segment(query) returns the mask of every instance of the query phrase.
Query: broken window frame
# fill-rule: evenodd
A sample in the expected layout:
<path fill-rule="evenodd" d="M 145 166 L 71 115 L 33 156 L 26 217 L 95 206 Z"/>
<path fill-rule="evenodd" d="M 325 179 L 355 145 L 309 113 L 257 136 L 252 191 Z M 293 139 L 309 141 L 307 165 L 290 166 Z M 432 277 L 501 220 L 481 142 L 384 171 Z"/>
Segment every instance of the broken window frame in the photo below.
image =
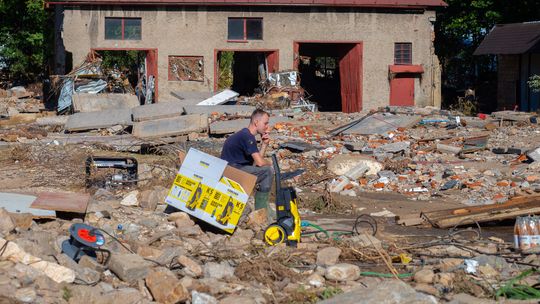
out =
<path fill-rule="evenodd" d="M 394 65 L 412 65 L 412 43 L 410 42 L 396 42 L 394 45 Z"/>
<path fill-rule="evenodd" d="M 142 40 L 142 18 L 138 17 L 105 17 L 105 21 L 104 26 L 105 30 L 104 35 L 104 39 L 107 40 Z M 107 34 L 108 33 L 107 28 L 107 21 L 109 20 L 120 20 L 120 28 L 121 36 L 119 37 L 108 37 Z M 132 38 L 126 38 L 126 20 L 131 21 L 138 21 L 138 25 L 140 29 L 138 37 Z"/>
<path fill-rule="evenodd" d="M 187 81 L 204 82 L 204 57 L 202 56 L 177 55 L 169 55 L 168 58 L 168 81 Z M 184 59 L 199 60 L 202 62 L 202 63 L 200 75 L 200 78 L 192 79 L 188 77 L 183 78 L 181 77 L 175 77 L 172 73 L 171 60 L 176 58 Z"/>
<path fill-rule="evenodd" d="M 230 42 L 247 42 L 251 40 L 263 40 L 263 30 L 264 32 L 263 18 L 261 17 L 228 17 L 227 36 L 227 41 Z M 230 29 L 230 21 L 233 20 L 242 20 L 243 22 L 243 39 L 231 39 L 230 36 L 231 36 Z M 260 38 L 249 38 L 248 35 L 248 21 L 260 21 Z"/>

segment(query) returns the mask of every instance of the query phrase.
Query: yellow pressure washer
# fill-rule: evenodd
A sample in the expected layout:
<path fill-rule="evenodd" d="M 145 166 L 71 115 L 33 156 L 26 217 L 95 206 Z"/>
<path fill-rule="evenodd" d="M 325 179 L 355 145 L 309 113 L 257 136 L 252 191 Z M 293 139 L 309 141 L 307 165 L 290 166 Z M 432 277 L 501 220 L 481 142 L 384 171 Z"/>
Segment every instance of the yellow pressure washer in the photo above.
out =
<path fill-rule="evenodd" d="M 281 182 L 297 176 L 305 171 L 301 169 L 290 172 L 282 173 L 280 171 L 279 165 L 276 154 L 272 154 L 272 158 L 275 175 L 276 187 L 276 195 L 275 199 L 276 209 L 276 222 L 269 225 L 264 232 L 264 238 L 267 244 L 274 246 L 286 242 L 287 245 L 295 247 L 300 242 L 301 236 L 301 221 L 297 205 L 297 196 L 294 187 L 282 187 Z"/>

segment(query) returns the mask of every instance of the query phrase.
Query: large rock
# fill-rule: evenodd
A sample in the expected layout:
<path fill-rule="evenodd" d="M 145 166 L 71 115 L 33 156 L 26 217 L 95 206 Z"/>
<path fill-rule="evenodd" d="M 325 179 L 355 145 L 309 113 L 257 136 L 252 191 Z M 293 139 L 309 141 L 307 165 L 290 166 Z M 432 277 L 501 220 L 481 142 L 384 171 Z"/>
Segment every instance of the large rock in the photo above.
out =
<path fill-rule="evenodd" d="M 103 303 L 126 304 L 131 304 L 144 303 L 144 297 L 137 289 L 131 288 L 123 288 L 121 289 L 116 289 L 109 292 L 103 293 L 99 300 L 100 301 L 95 304 L 99 303 Z M 78 302 L 80 304 L 80 298 Z"/>
<path fill-rule="evenodd" d="M 202 276 L 203 272 L 201 265 L 192 259 L 184 255 L 182 255 L 177 258 L 178 263 L 184 267 L 184 270 L 187 275 L 194 277 L 198 277 Z"/>
<path fill-rule="evenodd" d="M 326 279 L 334 281 L 353 281 L 357 280 L 360 276 L 360 272 L 361 272 L 359 267 L 351 264 L 342 263 L 340 264 L 333 265 L 327 268 L 325 275 Z"/>
<path fill-rule="evenodd" d="M 254 298 L 249 296 L 244 296 L 232 295 L 224 298 L 220 300 L 219 304 L 250 304 L 257 303 L 257 304 L 261 303 Z"/>
<path fill-rule="evenodd" d="M 210 295 L 203 293 L 198 292 L 194 290 L 192 292 L 192 299 L 191 303 L 194 304 L 218 304 L 218 303 L 217 299 Z"/>
<path fill-rule="evenodd" d="M 342 250 L 336 247 L 326 247 L 318 252 L 317 255 L 317 265 L 322 266 L 329 266 L 334 265 L 338 262 L 340 254 L 341 254 Z"/>
<path fill-rule="evenodd" d="M 75 280 L 75 273 L 73 270 L 49 261 L 45 261 L 40 258 L 27 253 L 14 242 L 10 242 L 0 237 L 0 248 L 4 248 L 1 256 L 0 257 L 0 261 L 9 260 L 23 266 L 29 265 L 32 268 L 38 273 L 43 273 L 53 280 L 58 283 L 64 282 L 71 283 Z"/>
<path fill-rule="evenodd" d="M 182 302 L 184 302 L 189 299 L 189 292 L 181 283 L 176 276 L 169 270 L 165 268 L 159 268 L 151 271 L 146 278 L 146 284 L 155 300 L 160 303 L 172 304 Z"/>
<path fill-rule="evenodd" d="M 136 254 L 112 254 L 109 263 L 109 269 L 114 273 L 122 280 L 129 283 L 135 282 L 136 280 L 145 278 L 148 273 L 150 265 L 152 267 L 152 263 L 143 259 L 142 257 Z"/>
<path fill-rule="evenodd" d="M 432 269 L 422 269 L 420 270 L 414 274 L 414 278 L 415 282 L 420 283 L 431 284 L 434 280 L 435 275 Z"/>
<path fill-rule="evenodd" d="M 370 286 L 366 287 L 361 285 L 353 290 L 336 296 L 330 299 L 318 302 L 320 304 L 354 304 L 358 303 L 369 304 L 378 304 L 382 303 L 387 304 L 434 304 L 438 303 L 435 297 L 416 292 L 411 286 L 410 286 L 400 280 L 388 279 L 374 286 Z"/>
<path fill-rule="evenodd" d="M 0 234 L 7 234 L 11 231 L 16 227 L 9 213 L 4 208 L 0 208 Z"/>
<path fill-rule="evenodd" d="M 138 196 L 139 191 L 138 190 L 134 190 L 126 195 L 122 200 L 120 203 L 121 205 L 126 206 L 137 206 L 139 205 Z"/>
<path fill-rule="evenodd" d="M 142 209 L 150 211 L 154 211 L 155 210 L 158 203 L 158 200 L 154 191 L 152 190 L 145 190 L 141 192 L 140 192 L 138 200 L 139 200 L 139 205 Z"/>
<path fill-rule="evenodd" d="M 367 166 L 370 169 L 364 174 L 369 175 L 375 175 L 383 169 L 383 165 L 371 158 L 363 155 L 349 154 L 341 154 L 336 156 L 328 162 L 327 166 L 330 171 L 335 174 L 339 176 L 344 175 L 354 168 L 362 164 Z"/>
<path fill-rule="evenodd" d="M 230 266 L 227 262 L 223 262 L 219 264 L 214 262 L 208 262 L 204 267 L 204 277 L 207 278 L 214 278 L 219 280 L 225 278 L 234 276 L 234 268 Z"/>

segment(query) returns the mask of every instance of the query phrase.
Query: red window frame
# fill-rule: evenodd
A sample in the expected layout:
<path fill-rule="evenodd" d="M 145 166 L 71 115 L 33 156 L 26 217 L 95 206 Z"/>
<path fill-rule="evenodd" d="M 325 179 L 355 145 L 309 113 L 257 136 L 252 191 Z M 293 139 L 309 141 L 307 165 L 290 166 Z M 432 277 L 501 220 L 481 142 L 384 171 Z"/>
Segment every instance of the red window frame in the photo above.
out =
<path fill-rule="evenodd" d="M 229 39 L 227 36 L 227 41 L 230 42 L 247 42 L 251 40 L 263 40 L 263 30 L 264 26 L 263 19 L 262 17 L 228 17 L 227 21 L 230 22 L 228 21 L 232 19 L 239 20 L 243 20 L 243 39 Z M 249 20 L 260 20 L 261 22 L 261 39 L 247 39 L 247 21 Z"/>
<path fill-rule="evenodd" d="M 397 42 L 394 46 L 394 64 L 397 65 L 411 65 L 412 63 L 412 43 L 410 42 Z M 408 56 L 404 55 L 408 53 Z"/>
<path fill-rule="evenodd" d="M 121 21 L 121 38 L 119 39 L 110 39 L 105 38 L 105 40 L 126 40 L 125 37 L 125 20 L 140 20 L 141 25 L 141 38 L 139 39 L 128 39 L 131 40 L 141 40 L 142 38 L 142 18 L 140 17 L 105 17 L 105 19 L 120 19 Z M 106 21 L 104 25 L 106 27 Z M 105 30 L 106 33 L 106 28 Z"/>

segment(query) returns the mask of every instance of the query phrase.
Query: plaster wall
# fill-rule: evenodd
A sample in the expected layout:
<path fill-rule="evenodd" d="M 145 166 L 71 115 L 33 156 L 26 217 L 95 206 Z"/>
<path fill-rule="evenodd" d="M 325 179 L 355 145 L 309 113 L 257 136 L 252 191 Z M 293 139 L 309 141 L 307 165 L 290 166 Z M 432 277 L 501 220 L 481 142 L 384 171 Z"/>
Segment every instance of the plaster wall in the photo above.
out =
<path fill-rule="evenodd" d="M 370 9 L 309 7 L 186 7 L 95 7 L 88 8 L 65 7 L 62 36 L 66 51 L 72 52 L 74 66 L 82 62 L 91 48 L 145 49 L 158 49 L 158 80 L 160 101 L 172 100 L 171 91 L 213 91 L 215 51 L 229 49 L 241 50 L 279 49 L 279 70 L 293 69 L 293 41 L 350 42 L 363 42 L 363 109 L 367 110 L 388 104 L 390 92 L 388 66 L 394 64 L 394 42 L 412 42 L 413 47 L 412 64 L 423 66 L 425 71 L 420 78 L 415 80 L 415 102 L 417 106 L 440 105 L 440 75 L 437 59 L 432 50 L 432 22 L 435 17 L 435 11 L 412 11 L 408 12 Z M 205 82 L 183 81 L 168 81 L 168 59 L 169 55 L 204 56 Z M 263 17 L 263 40 L 240 43 L 227 41 L 227 17 Z M 104 23 L 106 17 L 140 17 L 142 21 L 142 39 L 137 41 L 104 40 Z"/>

